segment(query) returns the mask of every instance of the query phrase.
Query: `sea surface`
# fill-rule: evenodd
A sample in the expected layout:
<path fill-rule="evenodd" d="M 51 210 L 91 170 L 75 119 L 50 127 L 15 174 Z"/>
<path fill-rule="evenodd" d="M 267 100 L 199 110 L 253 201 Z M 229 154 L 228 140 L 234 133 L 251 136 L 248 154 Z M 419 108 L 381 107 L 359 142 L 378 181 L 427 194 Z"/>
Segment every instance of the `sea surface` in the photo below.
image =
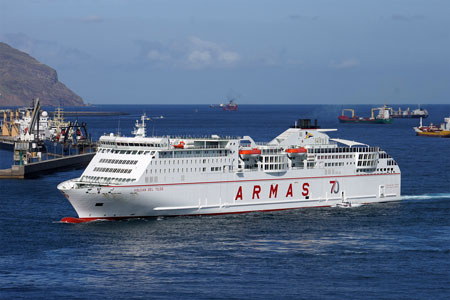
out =
<path fill-rule="evenodd" d="M 56 189 L 57 183 L 79 176 L 83 170 L 65 171 L 29 180 L 0 180 L 0 299 L 106 299 L 315 299 L 450 299 L 450 139 L 416 137 L 412 128 L 418 124 L 418 119 L 396 119 L 392 125 L 338 124 L 337 117 L 345 106 L 321 105 L 273 105 L 261 106 L 241 105 L 237 112 L 226 112 L 203 105 L 170 106 L 166 105 L 89 106 L 82 109 L 93 111 L 122 111 L 130 113 L 125 116 L 79 116 L 77 120 L 86 122 L 89 130 L 95 138 L 110 132 L 129 135 L 137 118 L 144 112 L 153 119 L 147 126 L 149 135 L 184 135 L 201 136 L 215 134 L 226 136 L 251 136 L 257 141 L 270 141 L 300 118 L 318 119 L 321 128 L 338 128 L 330 136 L 358 141 L 383 148 L 398 162 L 402 172 L 402 201 L 351 208 L 314 208 L 268 213 L 199 217 L 182 217 L 93 222 L 82 224 L 67 224 L 59 222 L 62 217 L 77 216 L 70 204 Z M 424 123 L 439 123 L 450 114 L 450 105 L 427 105 L 430 116 Z M 12 153 L 0 149 L 0 168 L 8 168 L 12 161 Z M 370 116 L 370 105 L 353 106 L 359 116 Z M 80 109 L 66 107 L 67 111 Z"/>

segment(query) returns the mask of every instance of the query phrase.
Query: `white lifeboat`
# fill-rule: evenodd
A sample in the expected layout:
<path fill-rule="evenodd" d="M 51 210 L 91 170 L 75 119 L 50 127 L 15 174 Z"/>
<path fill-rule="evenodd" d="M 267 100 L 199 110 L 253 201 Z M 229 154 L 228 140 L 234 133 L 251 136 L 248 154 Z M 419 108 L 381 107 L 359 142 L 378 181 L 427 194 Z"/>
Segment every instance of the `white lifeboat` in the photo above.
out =
<path fill-rule="evenodd" d="M 243 149 L 239 150 L 239 156 L 240 154 L 242 158 L 257 157 L 261 155 L 261 150 L 257 148 L 253 148 L 249 149 Z"/>
<path fill-rule="evenodd" d="M 178 144 L 174 144 L 173 147 L 177 149 L 184 149 L 185 143 L 184 141 L 180 141 Z"/>
<path fill-rule="evenodd" d="M 285 150 L 285 151 L 290 159 L 291 158 L 306 154 L 307 153 L 307 149 L 303 147 L 296 147 L 294 148 L 289 148 Z"/>

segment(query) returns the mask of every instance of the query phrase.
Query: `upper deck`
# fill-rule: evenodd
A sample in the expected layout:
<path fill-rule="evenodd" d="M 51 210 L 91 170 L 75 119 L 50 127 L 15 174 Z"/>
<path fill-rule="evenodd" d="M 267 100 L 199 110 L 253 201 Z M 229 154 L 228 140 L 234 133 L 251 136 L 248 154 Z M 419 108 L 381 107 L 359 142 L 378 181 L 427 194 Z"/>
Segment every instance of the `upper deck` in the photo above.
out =
<path fill-rule="evenodd" d="M 221 137 L 214 135 L 207 137 L 168 136 L 154 137 L 146 137 L 144 132 L 135 129 L 135 137 L 125 137 L 113 135 L 105 135 L 100 138 L 97 154 L 81 177 L 81 181 L 102 184 L 118 184 L 143 181 L 152 183 L 170 180 L 193 180 L 208 174 L 260 172 L 266 174 L 280 176 L 290 170 L 321 170 L 325 174 L 364 174 L 393 172 L 399 170 L 392 158 L 377 147 L 372 147 L 358 142 L 340 139 L 332 139 L 326 134 L 337 129 L 324 129 L 301 122 L 303 128 L 296 126 L 288 129 L 269 142 L 264 143 L 256 142 L 249 136 L 239 137 Z M 144 126 L 137 123 L 141 128 Z"/>

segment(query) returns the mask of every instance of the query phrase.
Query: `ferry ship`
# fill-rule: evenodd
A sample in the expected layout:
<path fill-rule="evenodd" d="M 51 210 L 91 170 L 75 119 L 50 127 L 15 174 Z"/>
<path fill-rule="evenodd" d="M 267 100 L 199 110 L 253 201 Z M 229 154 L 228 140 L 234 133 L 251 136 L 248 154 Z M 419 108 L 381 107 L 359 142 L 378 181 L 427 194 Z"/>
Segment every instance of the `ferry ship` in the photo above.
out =
<path fill-rule="evenodd" d="M 145 116 L 135 123 L 134 137 L 124 137 L 111 134 L 100 137 L 96 154 L 80 177 L 60 183 L 58 187 L 77 212 L 78 218 L 69 217 L 63 218 L 63 222 L 77 223 L 101 219 L 111 220 L 127 218 L 164 216 L 229 214 L 259 211 L 273 211 L 311 207 L 355 206 L 363 204 L 401 200 L 401 171 L 393 158 L 378 147 L 357 142 L 329 137 L 327 133 L 337 129 L 324 129 L 312 124 L 310 120 L 301 120 L 268 143 L 257 143 L 250 137 L 221 137 L 214 135 L 205 138 L 157 137 L 146 137 Z"/>

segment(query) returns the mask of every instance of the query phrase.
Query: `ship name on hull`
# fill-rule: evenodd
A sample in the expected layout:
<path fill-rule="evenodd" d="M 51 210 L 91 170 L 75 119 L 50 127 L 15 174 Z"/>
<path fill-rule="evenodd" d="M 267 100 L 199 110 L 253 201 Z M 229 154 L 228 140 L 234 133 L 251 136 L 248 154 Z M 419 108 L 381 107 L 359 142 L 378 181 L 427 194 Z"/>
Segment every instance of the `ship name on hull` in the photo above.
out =
<path fill-rule="evenodd" d="M 293 184 L 290 184 L 286 191 L 279 190 L 279 184 L 272 184 L 269 189 L 265 190 L 259 185 L 254 185 L 251 195 L 252 199 L 259 199 L 265 195 L 269 198 L 276 198 L 280 197 L 289 198 L 293 198 L 295 194 L 300 193 L 304 197 L 308 197 L 310 193 L 310 184 L 306 182 L 303 183 L 299 192 L 293 188 Z M 244 195 L 243 191 L 242 186 L 239 186 L 234 200 L 244 200 Z"/>

